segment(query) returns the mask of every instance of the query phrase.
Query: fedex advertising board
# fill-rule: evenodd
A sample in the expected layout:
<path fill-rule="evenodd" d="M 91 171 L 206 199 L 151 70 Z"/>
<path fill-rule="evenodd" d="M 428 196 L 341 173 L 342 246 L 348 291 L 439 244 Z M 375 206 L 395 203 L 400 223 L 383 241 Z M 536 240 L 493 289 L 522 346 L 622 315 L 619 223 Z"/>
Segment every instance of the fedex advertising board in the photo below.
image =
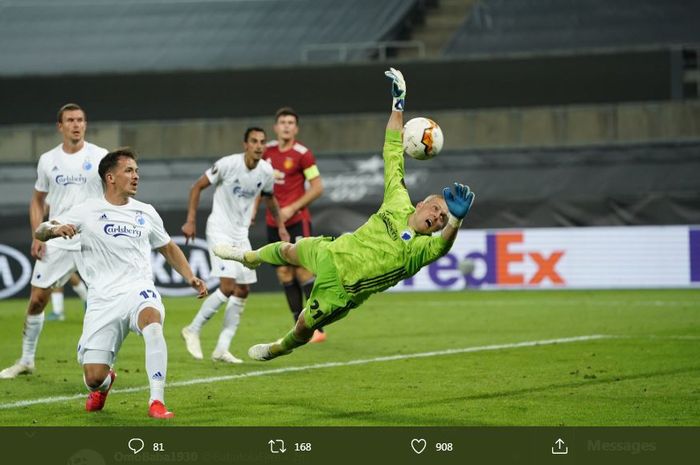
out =
<path fill-rule="evenodd" d="M 686 226 L 669 226 L 665 227 L 605 227 L 490 230 L 462 230 L 449 254 L 426 267 L 417 274 L 393 287 L 393 291 L 434 290 L 457 290 L 467 288 L 498 289 L 556 289 L 655 288 L 700 286 L 700 229 Z"/>

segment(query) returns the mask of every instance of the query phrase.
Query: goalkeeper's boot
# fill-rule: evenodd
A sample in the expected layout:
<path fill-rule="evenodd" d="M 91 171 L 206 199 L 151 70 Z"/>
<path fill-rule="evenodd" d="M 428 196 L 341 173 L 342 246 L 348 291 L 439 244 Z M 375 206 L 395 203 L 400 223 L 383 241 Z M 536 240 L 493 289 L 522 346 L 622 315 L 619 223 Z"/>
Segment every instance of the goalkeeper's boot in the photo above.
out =
<path fill-rule="evenodd" d="M 315 330 L 312 337 L 309 341 L 311 343 L 321 343 L 326 341 L 327 337 L 326 333 L 324 331 L 320 330 Z"/>
<path fill-rule="evenodd" d="M 111 381 L 110 385 L 106 391 L 93 391 L 89 394 L 87 399 L 85 409 L 90 412 L 102 410 L 104 406 L 109 392 L 114 384 L 116 378 L 116 374 L 113 370 L 109 370 L 109 376 L 111 377 Z"/>
<path fill-rule="evenodd" d="M 261 344 L 257 344 L 250 347 L 248 351 L 249 358 L 259 361 L 268 361 L 282 355 L 286 355 L 291 353 L 291 350 L 287 351 L 282 351 L 280 345 L 279 347 L 280 340 L 273 343 Z M 276 350 L 274 354 L 271 349 L 276 345 L 278 352 Z"/>
<path fill-rule="evenodd" d="M 213 253 L 220 258 L 227 260 L 233 260 L 241 263 L 249 269 L 254 269 L 258 267 L 262 264 L 262 261 L 257 257 L 255 251 L 247 250 L 228 244 L 218 244 L 213 247 Z"/>
<path fill-rule="evenodd" d="M 190 330 L 188 325 L 181 330 L 181 335 L 186 343 L 186 347 L 188 351 L 195 359 L 199 360 L 203 360 L 203 355 L 201 347 L 200 339 L 198 334 Z"/>
<path fill-rule="evenodd" d="M 169 419 L 175 416 L 173 412 L 170 412 L 162 402 L 158 400 L 154 400 L 150 405 L 148 415 L 153 418 L 160 419 Z"/>
<path fill-rule="evenodd" d="M 20 360 L 18 360 L 15 364 L 11 366 L 0 371 L 0 379 L 11 379 L 15 378 L 19 375 L 26 374 L 30 374 L 34 372 L 35 367 L 33 363 L 29 364 L 25 363 Z"/>

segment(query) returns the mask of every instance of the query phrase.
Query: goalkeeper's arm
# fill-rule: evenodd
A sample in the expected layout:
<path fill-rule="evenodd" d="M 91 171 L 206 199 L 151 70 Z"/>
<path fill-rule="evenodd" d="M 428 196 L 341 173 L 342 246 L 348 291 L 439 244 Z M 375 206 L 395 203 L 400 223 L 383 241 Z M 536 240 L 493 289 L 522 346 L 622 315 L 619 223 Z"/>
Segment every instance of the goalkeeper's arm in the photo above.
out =
<path fill-rule="evenodd" d="M 403 109 L 406 90 L 406 85 L 401 72 L 393 68 L 384 73 L 392 82 L 391 91 L 393 100 L 392 107 L 392 111 L 387 124 L 383 150 L 384 168 L 384 180 L 385 184 L 384 201 L 389 202 L 398 195 L 402 198 L 407 196 L 405 185 L 403 180 L 404 176 L 404 167 L 402 137 L 403 121 Z"/>
<path fill-rule="evenodd" d="M 455 239 L 462 222 L 467 215 L 474 201 L 475 195 L 468 186 L 457 183 L 454 183 L 454 194 L 448 186 L 443 189 L 443 196 L 448 207 L 449 213 L 449 218 L 448 223 L 442 231 L 442 238 L 451 244 Z"/>
<path fill-rule="evenodd" d="M 404 77 L 400 71 L 394 68 L 390 68 L 387 72 L 386 70 L 384 75 L 392 81 L 391 94 L 392 92 L 392 111 L 387 126 L 387 130 L 396 130 L 401 131 L 403 127 L 403 112 L 405 103 L 406 89 L 407 89 Z"/>

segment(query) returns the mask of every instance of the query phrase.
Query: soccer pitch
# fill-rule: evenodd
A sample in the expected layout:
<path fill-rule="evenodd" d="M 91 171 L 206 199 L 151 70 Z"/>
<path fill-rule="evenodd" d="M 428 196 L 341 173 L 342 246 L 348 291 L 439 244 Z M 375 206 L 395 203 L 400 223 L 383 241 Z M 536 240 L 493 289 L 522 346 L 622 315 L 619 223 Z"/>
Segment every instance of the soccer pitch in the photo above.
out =
<path fill-rule="evenodd" d="M 375 296 L 343 320 L 328 327 L 328 342 L 308 345 L 288 356 L 264 363 L 248 361 L 246 351 L 251 344 L 280 338 L 292 325 L 283 294 L 251 293 L 231 351 L 247 362 L 233 366 L 191 359 L 178 333 L 196 312 L 200 302 L 193 298 L 166 299 L 165 333 L 169 351 L 167 406 L 177 414 L 168 424 L 182 426 L 497 426 L 509 425 L 576 426 L 629 426 L 700 425 L 700 290 L 646 290 L 642 291 L 542 291 L 422 293 L 387 293 Z M 82 327 L 82 311 L 77 300 L 66 300 L 67 321 L 46 323 L 38 345 L 36 374 L 0 382 L 0 426 L 146 426 L 164 423 L 147 417 L 147 380 L 144 371 L 143 341 L 132 333 L 126 340 L 116 363 L 118 378 L 102 413 L 84 412 L 86 392 L 74 352 Z M 0 365 L 7 366 L 20 356 L 25 300 L 0 301 Z M 223 315 L 219 314 L 203 329 L 202 344 L 206 357 L 213 351 Z"/>

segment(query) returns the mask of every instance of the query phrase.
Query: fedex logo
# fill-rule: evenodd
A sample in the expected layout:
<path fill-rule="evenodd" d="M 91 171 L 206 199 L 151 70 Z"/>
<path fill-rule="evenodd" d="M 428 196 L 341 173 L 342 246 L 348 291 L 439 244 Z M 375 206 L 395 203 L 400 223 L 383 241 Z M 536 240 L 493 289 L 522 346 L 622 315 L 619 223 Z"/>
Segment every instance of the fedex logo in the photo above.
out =
<path fill-rule="evenodd" d="M 483 284 L 514 285 L 538 285 L 548 280 L 553 284 L 565 284 L 564 280 L 557 270 L 557 265 L 563 256 L 565 251 L 560 250 L 545 254 L 537 250 L 515 251 L 515 246 L 523 243 L 523 232 L 500 232 L 486 235 L 486 249 L 485 253 L 475 252 L 467 254 L 466 258 L 476 261 L 482 260 L 486 267 L 486 273 L 480 278 L 475 278 L 472 273 L 466 276 L 468 285 L 476 287 Z M 524 264 L 529 260 L 534 267 L 535 271 L 529 275 L 513 270 L 519 264 Z"/>
<path fill-rule="evenodd" d="M 445 256 L 427 267 L 427 278 L 440 288 L 454 287 L 461 280 L 469 287 L 494 286 L 509 286 L 536 287 L 543 284 L 547 285 L 563 286 L 567 284 L 560 270 L 561 261 L 565 254 L 565 250 L 549 250 L 545 252 L 536 244 L 528 246 L 522 231 L 501 231 L 493 233 L 487 233 L 483 237 L 485 247 L 484 251 L 473 251 L 466 253 L 453 250 Z M 460 270 L 460 262 L 466 259 L 473 263 L 473 271 L 463 274 Z M 409 278 L 402 283 L 408 288 L 414 285 L 414 278 Z M 473 242 L 469 241 L 466 245 L 473 248 Z"/>
<path fill-rule="evenodd" d="M 562 288 L 571 289 L 611 289 L 700 287 L 700 227 L 676 226 L 642 226 L 624 227 L 559 228 L 532 228 L 517 230 L 462 230 L 448 254 L 421 270 L 413 277 L 398 284 L 391 290 L 400 291 L 459 290 L 466 288 L 499 289 L 517 288 L 524 289 Z"/>

